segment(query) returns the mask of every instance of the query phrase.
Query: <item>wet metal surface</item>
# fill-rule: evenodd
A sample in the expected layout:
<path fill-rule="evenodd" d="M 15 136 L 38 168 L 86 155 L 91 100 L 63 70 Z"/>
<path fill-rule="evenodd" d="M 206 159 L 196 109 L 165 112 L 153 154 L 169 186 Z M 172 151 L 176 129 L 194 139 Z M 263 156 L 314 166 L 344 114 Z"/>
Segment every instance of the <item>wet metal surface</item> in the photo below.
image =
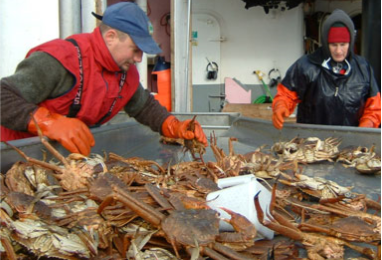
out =
<path fill-rule="evenodd" d="M 322 139 L 333 137 L 342 138 L 340 149 L 350 145 L 370 147 L 375 144 L 377 152 L 380 156 L 381 146 L 381 136 L 380 129 L 365 129 L 349 127 L 338 127 L 286 124 L 282 132 L 272 127 L 272 123 L 268 121 L 243 118 L 234 113 L 221 113 L 217 114 L 199 113 L 196 118 L 201 124 L 208 138 L 213 133 L 217 138 L 217 146 L 223 149 L 228 155 L 228 141 L 230 137 L 235 137 L 239 140 L 233 143 L 234 151 L 238 154 L 244 154 L 255 150 L 261 146 L 266 145 L 269 149 L 275 142 L 288 141 L 297 136 L 302 137 L 318 137 Z M 173 164 L 183 161 L 192 161 L 190 152 L 184 153 L 182 147 L 174 145 L 167 145 L 160 143 L 160 135 L 151 131 L 148 127 L 141 125 L 125 116 L 121 115 L 109 124 L 92 130 L 96 141 L 96 146 L 92 149 L 92 153 L 105 154 L 112 152 L 124 157 L 140 157 L 156 161 L 160 164 L 168 163 Z M 373 175 L 369 176 L 361 175 L 353 168 L 345 168 L 340 163 L 328 162 L 321 162 L 302 166 L 304 175 L 322 177 L 336 182 L 342 186 L 353 186 L 353 192 L 366 194 L 370 199 L 379 200 L 381 192 L 381 177 Z M 25 139 L 9 142 L 18 147 L 30 157 L 42 159 L 46 148 L 42 146 L 38 137 Z M 1 142 L 1 172 L 5 173 L 16 161 L 23 160 L 18 153 Z M 209 146 L 204 157 L 205 161 L 216 161 Z M 50 142 L 64 155 L 68 155 L 67 151 L 56 142 Z M 191 119 L 194 114 L 176 114 L 180 120 Z M 346 255 L 354 257 L 359 255 L 347 249 Z M 49 161 L 51 156 L 47 153 Z"/>

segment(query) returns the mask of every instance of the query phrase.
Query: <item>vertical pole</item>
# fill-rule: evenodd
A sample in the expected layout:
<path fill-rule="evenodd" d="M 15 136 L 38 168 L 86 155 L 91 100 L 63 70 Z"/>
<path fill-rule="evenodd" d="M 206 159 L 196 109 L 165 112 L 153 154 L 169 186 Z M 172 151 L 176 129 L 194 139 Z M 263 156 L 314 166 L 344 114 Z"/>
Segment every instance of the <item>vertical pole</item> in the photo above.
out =
<path fill-rule="evenodd" d="M 191 99 L 190 101 L 191 84 L 189 79 L 190 71 L 189 73 L 190 61 L 190 44 L 191 24 L 191 14 L 192 0 L 188 0 L 187 19 L 187 26 L 186 45 L 186 72 L 185 77 L 186 75 L 186 81 L 185 81 L 187 85 L 186 90 L 186 104 L 187 104 L 186 108 L 186 112 L 190 112 L 191 110 Z"/>
<path fill-rule="evenodd" d="M 373 68 L 375 77 L 379 86 L 379 89 L 381 89 L 381 0 L 363 0 L 362 3 L 362 44 L 361 51 L 362 55 L 367 59 Z"/>
<path fill-rule="evenodd" d="M 145 53 L 143 53 L 142 60 L 141 62 L 136 64 L 136 66 L 140 76 L 140 82 L 143 87 L 143 88 L 147 89 L 148 85 L 148 65 L 147 54 Z M 136 2 L 139 7 L 147 14 L 147 0 L 137 0 Z"/>
<path fill-rule="evenodd" d="M 60 0 L 59 3 L 59 22 L 60 34 L 60 38 L 63 39 L 71 35 L 81 33 L 81 2 L 79 1 L 74 1 Z"/>
<path fill-rule="evenodd" d="M 91 33 L 98 25 L 99 20 L 95 18 L 91 13 L 92 12 L 102 15 L 106 8 L 107 4 L 107 0 L 81 0 L 81 11 L 82 29 L 82 33 Z"/>
<path fill-rule="evenodd" d="M 188 0 L 172 0 L 172 17 L 175 19 L 171 19 L 172 33 L 172 51 L 171 55 L 172 63 L 172 83 L 174 87 L 174 92 L 172 96 L 174 102 L 174 106 L 172 108 L 174 112 L 187 112 L 187 102 L 188 81 L 188 77 L 186 73 L 186 67 L 189 61 L 186 55 L 187 51 L 186 46 L 185 39 L 188 39 L 187 32 L 187 21 L 186 17 L 188 12 L 187 8 Z"/>

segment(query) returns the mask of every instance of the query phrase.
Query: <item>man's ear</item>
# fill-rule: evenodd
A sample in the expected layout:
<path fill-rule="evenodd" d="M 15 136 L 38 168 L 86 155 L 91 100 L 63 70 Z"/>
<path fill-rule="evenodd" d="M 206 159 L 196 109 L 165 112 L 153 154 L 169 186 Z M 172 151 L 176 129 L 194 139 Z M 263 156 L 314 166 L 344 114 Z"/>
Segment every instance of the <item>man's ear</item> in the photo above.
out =
<path fill-rule="evenodd" d="M 103 35 L 106 45 L 108 46 L 117 40 L 118 40 L 118 35 L 117 31 L 113 29 L 111 29 L 107 30 L 104 34 L 104 37 Z"/>

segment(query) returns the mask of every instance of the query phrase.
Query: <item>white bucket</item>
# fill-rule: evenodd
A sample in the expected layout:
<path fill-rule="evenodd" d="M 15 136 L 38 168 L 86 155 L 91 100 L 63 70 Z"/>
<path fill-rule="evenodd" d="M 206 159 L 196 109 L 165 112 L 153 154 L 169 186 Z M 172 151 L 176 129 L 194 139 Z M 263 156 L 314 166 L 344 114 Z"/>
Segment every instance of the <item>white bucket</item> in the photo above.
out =
<path fill-rule="evenodd" d="M 271 200 L 271 193 L 260 183 L 256 179 L 251 173 L 250 175 L 245 175 L 234 177 L 220 179 L 217 184 L 222 189 L 208 194 L 206 198 L 208 206 L 212 209 L 217 210 L 222 218 L 230 219 L 232 217 L 219 207 L 223 207 L 231 210 L 244 216 L 254 224 L 257 230 L 256 240 L 261 239 L 273 239 L 275 232 L 264 226 L 258 221 L 257 214 L 254 202 L 254 198 L 257 193 L 261 191 L 258 196 L 261 207 L 264 213 L 269 212 L 269 207 Z M 228 223 L 220 219 L 220 225 L 219 229 L 222 231 L 234 231 L 233 227 Z M 268 220 L 270 220 L 265 216 L 263 217 Z"/>

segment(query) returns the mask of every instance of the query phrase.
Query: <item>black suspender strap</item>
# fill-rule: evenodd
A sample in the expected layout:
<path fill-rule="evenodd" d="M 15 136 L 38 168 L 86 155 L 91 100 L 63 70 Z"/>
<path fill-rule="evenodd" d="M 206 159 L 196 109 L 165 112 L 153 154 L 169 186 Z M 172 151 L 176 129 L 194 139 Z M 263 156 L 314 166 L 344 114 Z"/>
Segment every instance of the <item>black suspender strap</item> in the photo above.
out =
<path fill-rule="evenodd" d="M 69 110 L 69 112 L 67 116 L 68 117 L 74 118 L 80 110 L 81 108 L 81 101 L 83 89 L 83 83 L 84 79 L 83 68 L 82 57 L 80 49 L 77 43 L 74 39 L 65 39 L 70 42 L 76 47 L 79 63 L 80 82 L 79 87 L 77 93 Z"/>
<path fill-rule="evenodd" d="M 125 82 L 127 73 L 125 71 L 123 74 L 122 72 L 121 78 L 119 84 L 119 88 L 118 95 L 114 100 L 108 112 L 94 125 L 91 127 L 96 127 L 100 126 L 105 119 L 110 116 L 113 109 L 118 98 L 123 98 L 120 95 L 120 93 L 122 89 Z"/>
<path fill-rule="evenodd" d="M 83 85 L 84 77 L 83 68 L 82 57 L 80 49 L 77 43 L 74 39 L 65 39 L 70 42 L 76 47 L 78 55 L 79 62 L 80 84 L 77 93 L 69 110 L 67 117 L 75 117 L 80 110 L 81 108 L 81 101 L 83 89 Z M 106 118 L 110 116 L 113 109 L 118 98 L 121 98 L 120 95 L 122 89 L 126 79 L 127 74 L 128 73 L 124 72 L 121 77 L 119 85 L 119 90 L 118 95 L 114 100 L 108 112 L 94 125 L 91 127 L 96 127 L 101 125 L 101 124 Z"/>

